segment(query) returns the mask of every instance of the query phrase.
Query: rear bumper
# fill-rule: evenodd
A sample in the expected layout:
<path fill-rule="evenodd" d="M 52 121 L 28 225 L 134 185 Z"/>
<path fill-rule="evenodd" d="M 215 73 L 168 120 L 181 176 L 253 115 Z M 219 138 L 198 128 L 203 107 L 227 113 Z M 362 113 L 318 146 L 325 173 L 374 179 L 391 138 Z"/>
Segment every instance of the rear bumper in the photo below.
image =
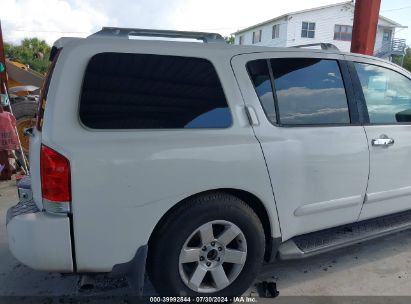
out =
<path fill-rule="evenodd" d="M 69 272 L 73 272 L 72 250 L 70 236 L 70 224 L 68 216 L 50 215 L 39 210 L 32 200 L 24 203 L 20 203 L 8 210 L 7 215 L 7 227 L 8 241 L 10 249 L 13 254 L 19 261 L 33 269 L 46 271 Z"/>

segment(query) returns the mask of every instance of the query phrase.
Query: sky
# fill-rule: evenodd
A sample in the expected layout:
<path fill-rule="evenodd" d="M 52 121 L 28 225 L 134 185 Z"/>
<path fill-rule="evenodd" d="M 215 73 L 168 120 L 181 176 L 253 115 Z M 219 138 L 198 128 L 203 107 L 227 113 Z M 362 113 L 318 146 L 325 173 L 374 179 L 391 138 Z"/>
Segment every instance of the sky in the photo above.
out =
<path fill-rule="evenodd" d="M 97 31 L 103 26 L 183 30 L 217 32 L 226 36 L 235 31 L 290 12 L 341 2 L 341 0 L 255 0 L 251 1 L 237 0 L 0 0 L 0 18 L 2 23 L 3 35 L 6 42 L 18 43 L 22 39 L 26 37 L 38 37 L 45 40 L 50 44 L 61 37 L 85 37 Z M 411 44 L 411 0 L 382 0 L 380 14 L 410 28 L 410 29 L 400 29 L 396 34 L 396 38 L 406 38 L 408 43 Z"/>

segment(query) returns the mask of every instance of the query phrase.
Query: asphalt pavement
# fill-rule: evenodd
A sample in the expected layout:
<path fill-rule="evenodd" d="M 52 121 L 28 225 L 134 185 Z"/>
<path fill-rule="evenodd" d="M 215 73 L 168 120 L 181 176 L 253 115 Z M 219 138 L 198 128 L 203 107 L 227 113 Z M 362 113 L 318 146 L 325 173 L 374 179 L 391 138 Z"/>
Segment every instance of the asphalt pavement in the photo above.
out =
<path fill-rule="evenodd" d="M 275 282 L 280 293 L 279 299 L 286 296 L 298 296 L 302 297 L 315 296 L 411 296 L 411 230 L 374 240 L 358 244 L 350 247 L 303 260 L 289 261 L 281 261 L 263 268 L 259 280 L 267 280 Z M 12 303 L 13 301 L 31 303 L 36 299 L 41 303 L 66 303 L 60 297 L 86 299 L 88 303 L 116 303 L 132 303 L 131 293 L 125 278 L 113 278 L 101 275 L 97 279 L 95 289 L 87 291 L 80 291 L 78 287 L 78 277 L 45 272 L 40 272 L 32 270 L 18 262 L 12 255 L 8 249 L 5 218 L 7 209 L 17 202 L 17 195 L 15 182 L 0 182 L 0 302 Z M 145 295 L 155 295 L 155 292 L 148 282 Z"/>

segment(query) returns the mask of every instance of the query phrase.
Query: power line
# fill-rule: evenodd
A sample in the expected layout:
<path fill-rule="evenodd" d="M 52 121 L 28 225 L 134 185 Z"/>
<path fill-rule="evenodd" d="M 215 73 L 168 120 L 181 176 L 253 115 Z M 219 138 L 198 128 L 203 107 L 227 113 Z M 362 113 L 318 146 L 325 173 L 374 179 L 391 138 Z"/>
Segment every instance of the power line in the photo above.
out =
<path fill-rule="evenodd" d="M 392 9 L 384 10 L 380 12 L 388 12 L 401 10 L 406 9 L 410 9 L 411 7 L 411 6 L 408 6 L 404 7 Z"/>

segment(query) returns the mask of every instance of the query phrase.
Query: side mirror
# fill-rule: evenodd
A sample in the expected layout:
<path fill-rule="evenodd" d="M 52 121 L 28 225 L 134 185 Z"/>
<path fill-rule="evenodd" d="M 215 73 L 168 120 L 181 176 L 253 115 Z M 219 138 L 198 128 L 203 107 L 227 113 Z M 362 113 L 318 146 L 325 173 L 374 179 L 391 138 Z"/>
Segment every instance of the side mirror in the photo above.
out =
<path fill-rule="evenodd" d="M 4 72 L 5 68 L 3 64 L 3 63 L 0 62 L 0 73 Z"/>

